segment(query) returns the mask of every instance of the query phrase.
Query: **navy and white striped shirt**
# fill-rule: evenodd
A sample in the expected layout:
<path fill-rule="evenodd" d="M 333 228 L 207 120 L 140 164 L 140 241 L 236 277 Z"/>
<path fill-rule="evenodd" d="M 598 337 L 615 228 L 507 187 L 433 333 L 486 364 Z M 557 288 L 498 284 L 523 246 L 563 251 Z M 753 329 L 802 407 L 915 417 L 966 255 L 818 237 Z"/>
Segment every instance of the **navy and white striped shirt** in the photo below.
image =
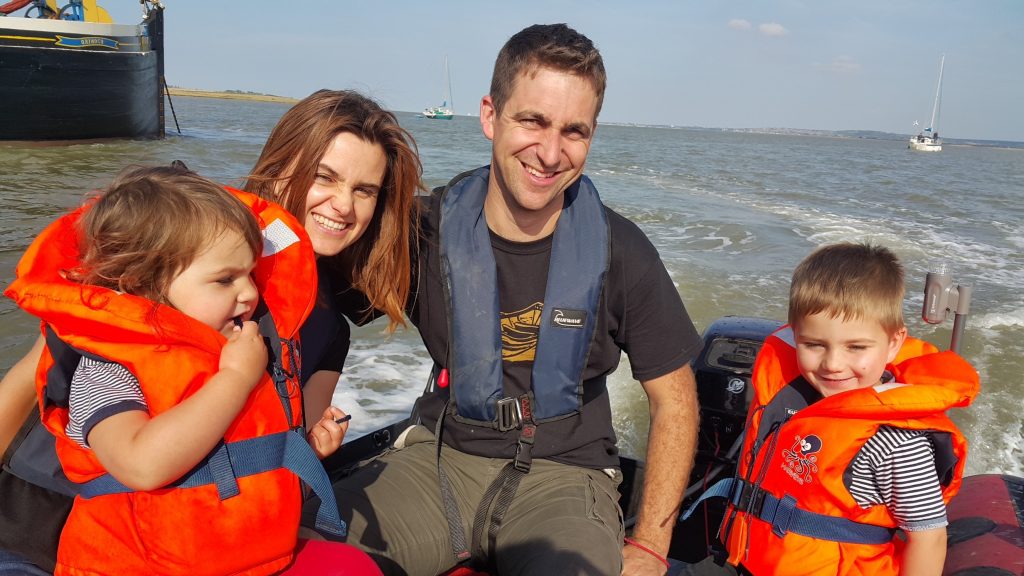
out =
<path fill-rule="evenodd" d="M 856 502 L 863 508 L 880 504 L 888 507 L 901 528 L 907 531 L 917 531 L 945 527 L 948 523 L 945 505 L 935 465 L 935 449 L 926 431 L 902 429 L 883 425 L 863 446 L 852 463 L 850 492 Z"/>
<path fill-rule="evenodd" d="M 89 447 L 87 440 L 89 432 L 99 422 L 106 418 L 125 411 L 138 410 L 146 411 L 148 407 L 137 379 L 125 368 L 120 364 L 88 358 L 83 355 L 72 377 L 69 395 L 69 422 L 65 430 L 68 437 L 85 448 Z"/>

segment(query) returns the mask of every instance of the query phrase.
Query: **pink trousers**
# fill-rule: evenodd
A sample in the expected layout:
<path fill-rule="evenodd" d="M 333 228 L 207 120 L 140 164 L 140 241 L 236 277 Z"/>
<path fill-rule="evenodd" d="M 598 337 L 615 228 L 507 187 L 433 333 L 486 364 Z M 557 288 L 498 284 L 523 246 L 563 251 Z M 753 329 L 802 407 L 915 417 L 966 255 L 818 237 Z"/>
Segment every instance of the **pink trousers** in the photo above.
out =
<path fill-rule="evenodd" d="M 297 546 L 293 563 L 279 574 L 283 576 L 382 576 L 382 572 L 368 555 L 360 550 L 348 544 L 326 541 L 300 539 Z"/>

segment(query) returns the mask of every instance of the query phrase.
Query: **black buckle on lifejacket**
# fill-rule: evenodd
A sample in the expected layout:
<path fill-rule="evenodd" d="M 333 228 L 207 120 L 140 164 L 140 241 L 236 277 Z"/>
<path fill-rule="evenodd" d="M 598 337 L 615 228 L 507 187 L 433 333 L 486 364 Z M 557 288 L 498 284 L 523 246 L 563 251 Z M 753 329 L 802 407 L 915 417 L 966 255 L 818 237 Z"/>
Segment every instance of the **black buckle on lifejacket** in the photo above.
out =
<path fill-rule="evenodd" d="M 528 473 L 532 465 L 532 447 L 535 441 L 536 424 L 528 423 L 523 426 L 522 431 L 518 439 L 517 444 L 516 456 L 513 461 L 513 466 L 519 471 L 523 473 Z"/>
<path fill-rule="evenodd" d="M 733 505 L 738 509 L 754 516 L 760 515 L 767 492 L 753 484 L 744 481 L 739 493 L 732 498 Z"/>
<path fill-rule="evenodd" d="M 535 442 L 535 436 L 537 427 L 534 421 L 532 413 L 532 400 L 529 394 L 524 394 L 518 398 L 517 405 L 520 411 L 520 418 L 523 424 L 517 443 L 516 455 L 513 461 L 513 466 L 519 471 L 523 473 L 528 473 L 532 465 L 532 448 Z"/>
<path fill-rule="evenodd" d="M 519 428 L 522 423 L 522 410 L 518 398 L 512 397 L 506 397 L 497 401 L 496 412 L 497 410 L 497 429 L 502 432 L 506 432 L 510 430 Z"/>

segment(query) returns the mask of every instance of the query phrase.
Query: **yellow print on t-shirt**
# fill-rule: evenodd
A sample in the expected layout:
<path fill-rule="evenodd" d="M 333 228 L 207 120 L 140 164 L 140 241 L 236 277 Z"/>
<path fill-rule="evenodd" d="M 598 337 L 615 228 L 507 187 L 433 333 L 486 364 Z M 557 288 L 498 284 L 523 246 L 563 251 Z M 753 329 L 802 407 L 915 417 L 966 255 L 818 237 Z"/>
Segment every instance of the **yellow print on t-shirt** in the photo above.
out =
<path fill-rule="evenodd" d="M 536 351 L 541 317 L 543 309 L 543 302 L 538 302 L 522 310 L 508 313 L 502 312 L 501 317 L 502 353 L 503 360 L 509 362 L 530 362 L 534 360 Z"/>

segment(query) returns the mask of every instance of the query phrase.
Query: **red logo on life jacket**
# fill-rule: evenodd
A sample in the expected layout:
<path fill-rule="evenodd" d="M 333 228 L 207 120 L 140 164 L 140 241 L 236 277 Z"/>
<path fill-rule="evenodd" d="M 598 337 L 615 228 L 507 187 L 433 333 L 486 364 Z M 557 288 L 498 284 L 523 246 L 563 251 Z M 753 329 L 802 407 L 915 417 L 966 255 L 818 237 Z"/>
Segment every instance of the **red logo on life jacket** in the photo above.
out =
<path fill-rule="evenodd" d="M 802 438 L 797 434 L 791 447 L 782 451 L 783 461 L 782 466 L 783 470 L 800 485 L 810 483 L 813 479 L 813 474 L 818 471 L 816 454 L 822 449 L 822 442 L 820 438 L 814 435 L 808 435 Z"/>

